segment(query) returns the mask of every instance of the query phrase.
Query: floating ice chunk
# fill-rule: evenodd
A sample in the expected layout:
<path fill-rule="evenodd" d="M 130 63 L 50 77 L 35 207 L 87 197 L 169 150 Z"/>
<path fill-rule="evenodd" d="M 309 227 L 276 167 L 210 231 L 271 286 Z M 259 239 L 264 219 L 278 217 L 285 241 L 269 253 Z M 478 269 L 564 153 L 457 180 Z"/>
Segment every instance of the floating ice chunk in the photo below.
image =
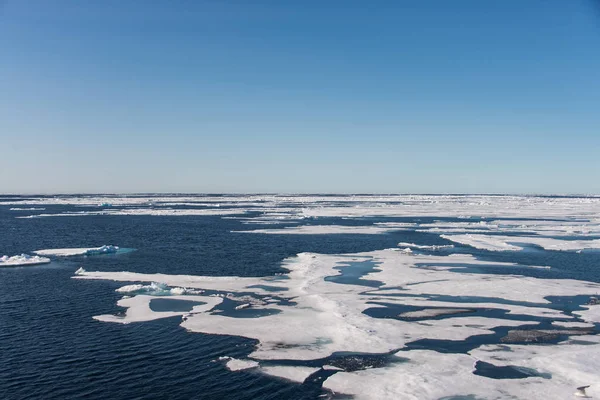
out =
<path fill-rule="evenodd" d="M 127 285 L 114 290 L 119 293 L 126 293 L 143 294 L 155 296 L 173 296 L 189 294 L 201 294 L 202 290 L 193 289 L 189 289 L 182 287 L 170 287 L 166 284 L 158 282 L 152 282 L 150 285 L 138 284 Z M 84 272 L 77 275 L 85 275 L 85 270 Z"/>
<path fill-rule="evenodd" d="M 127 309 L 124 316 L 104 315 L 94 316 L 93 318 L 99 321 L 108 322 L 113 322 L 127 324 L 137 322 L 149 321 L 176 316 L 184 316 L 188 317 L 211 310 L 215 306 L 221 303 L 222 299 L 217 297 L 199 296 L 172 296 L 171 298 L 177 300 L 196 301 L 204 303 L 193 307 L 191 312 L 175 311 L 165 311 L 159 312 L 153 311 L 150 307 L 150 301 L 158 296 L 146 295 L 136 295 L 136 296 L 125 298 L 125 296 L 116 304 Z"/>
<path fill-rule="evenodd" d="M 219 357 L 219 360 L 226 361 L 226 367 L 231 371 L 238 371 L 248 369 L 255 368 L 259 366 L 259 362 L 252 360 L 242 360 L 230 357 Z"/>
<path fill-rule="evenodd" d="M 108 245 L 104 245 L 99 248 L 92 249 L 88 249 L 85 253 L 86 255 L 90 255 L 107 254 L 116 253 L 120 250 L 118 246 Z"/>
<path fill-rule="evenodd" d="M 10 257 L 5 255 L 0 258 L 0 267 L 5 267 L 28 266 L 44 264 L 50 263 L 51 261 L 49 258 L 37 256 L 33 256 L 25 254 L 11 256 Z"/>
<path fill-rule="evenodd" d="M 130 251 L 132 249 L 122 249 L 117 246 L 109 245 L 104 245 L 100 247 L 74 248 L 52 249 L 38 250 L 33 252 L 38 255 L 49 256 L 58 256 L 60 257 L 65 256 L 88 255 L 114 254 L 120 252 Z"/>
<path fill-rule="evenodd" d="M 250 307 L 251 305 L 248 303 L 244 303 L 246 304 L 242 304 L 235 307 L 236 310 L 238 310 Z"/>
<path fill-rule="evenodd" d="M 170 288 L 170 293 L 174 295 L 181 295 L 186 294 L 186 289 L 181 287 Z"/>

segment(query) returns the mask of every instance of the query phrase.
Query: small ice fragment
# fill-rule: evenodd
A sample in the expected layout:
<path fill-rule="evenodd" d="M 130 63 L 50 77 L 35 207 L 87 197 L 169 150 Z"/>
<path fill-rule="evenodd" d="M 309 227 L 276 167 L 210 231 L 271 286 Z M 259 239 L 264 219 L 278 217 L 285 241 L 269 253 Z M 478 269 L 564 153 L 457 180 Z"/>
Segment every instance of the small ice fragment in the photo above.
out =
<path fill-rule="evenodd" d="M 185 288 L 179 287 L 175 287 L 170 290 L 171 294 L 176 295 L 181 295 L 186 294 L 187 290 Z"/>

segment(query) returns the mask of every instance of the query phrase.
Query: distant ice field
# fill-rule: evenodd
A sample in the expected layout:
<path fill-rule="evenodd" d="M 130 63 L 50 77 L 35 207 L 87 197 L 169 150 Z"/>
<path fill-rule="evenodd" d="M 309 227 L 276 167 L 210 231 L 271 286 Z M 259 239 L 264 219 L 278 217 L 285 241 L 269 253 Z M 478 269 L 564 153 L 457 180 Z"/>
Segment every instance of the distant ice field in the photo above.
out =
<path fill-rule="evenodd" d="M 324 195 L 143 195 L 0 196 L 0 257 L 13 262 L 43 258 L 48 264 L 0 269 L 0 375 L 0 398 L 158 398 L 167 392 L 170 398 L 303 399 L 341 398 L 374 399 L 571 399 L 576 387 L 590 384 L 589 396 L 600 397 L 600 386 L 596 386 L 600 362 L 600 213 L 600 196 Z"/>

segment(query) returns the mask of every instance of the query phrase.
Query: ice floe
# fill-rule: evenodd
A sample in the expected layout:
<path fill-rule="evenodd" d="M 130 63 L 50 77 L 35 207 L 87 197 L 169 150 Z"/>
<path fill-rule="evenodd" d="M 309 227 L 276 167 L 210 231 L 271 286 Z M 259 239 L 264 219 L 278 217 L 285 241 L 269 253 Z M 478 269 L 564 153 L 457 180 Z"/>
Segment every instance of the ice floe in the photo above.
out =
<path fill-rule="evenodd" d="M 219 361 L 224 361 L 227 368 L 231 371 L 238 371 L 258 367 L 259 363 L 255 361 L 251 360 L 242 360 L 226 356 L 219 357 Z"/>
<path fill-rule="evenodd" d="M 498 251 L 515 251 L 522 250 L 525 245 L 533 245 L 541 247 L 546 250 L 567 251 L 572 251 L 588 249 L 600 249 L 600 239 L 590 240 L 562 240 L 555 238 L 544 237 L 522 236 L 479 235 L 467 234 L 465 235 L 441 235 L 441 237 L 454 242 L 485 250 Z"/>
<path fill-rule="evenodd" d="M 94 316 L 94 319 L 105 322 L 113 322 L 125 324 L 136 322 L 141 322 L 177 316 L 184 316 L 188 318 L 197 313 L 201 313 L 209 310 L 222 302 L 221 298 L 217 297 L 186 295 L 185 296 L 175 295 L 168 298 L 176 300 L 196 301 L 202 303 L 193 307 L 192 312 L 174 311 L 163 311 L 159 312 L 151 310 L 150 303 L 155 296 L 140 294 L 132 297 L 125 297 L 118 301 L 117 305 L 126 308 L 125 315 L 104 315 Z"/>
<path fill-rule="evenodd" d="M 0 257 L 0 267 L 7 267 L 28 266 L 44 264 L 50 263 L 51 261 L 49 258 L 37 256 L 33 256 L 25 254 L 10 256 L 3 255 L 5 256 Z"/>
<path fill-rule="evenodd" d="M 56 256 L 63 257 L 81 255 L 91 255 L 114 254 L 120 252 L 128 251 L 131 249 L 121 249 L 117 246 L 109 245 L 105 245 L 98 247 L 74 248 L 53 249 L 37 250 L 32 253 L 43 256 Z"/>

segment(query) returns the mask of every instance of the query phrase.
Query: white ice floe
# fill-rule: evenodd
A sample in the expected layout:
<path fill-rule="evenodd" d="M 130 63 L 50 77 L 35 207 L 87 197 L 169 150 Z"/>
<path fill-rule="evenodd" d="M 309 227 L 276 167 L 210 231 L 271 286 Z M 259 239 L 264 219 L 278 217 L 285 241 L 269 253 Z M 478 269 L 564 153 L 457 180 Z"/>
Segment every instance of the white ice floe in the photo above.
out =
<path fill-rule="evenodd" d="M 5 256 L 0 257 L 0 267 L 30 266 L 50 263 L 51 261 L 50 259 L 45 257 L 33 256 L 25 254 L 10 256 L 3 255 Z"/>
<path fill-rule="evenodd" d="M 150 307 L 150 302 L 157 296 L 145 295 L 140 294 L 132 297 L 122 298 L 116 304 L 127 309 L 124 315 L 120 316 L 110 315 L 104 315 L 94 316 L 94 319 L 105 322 L 113 322 L 125 324 L 136 322 L 140 322 L 149 321 L 176 316 L 185 316 L 189 318 L 197 313 L 202 313 L 211 309 L 222 302 L 222 298 L 205 296 L 171 296 L 170 299 L 202 302 L 206 304 L 195 305 L 192 310 L 188 312 L 174 311 L 165 311 L 161 312 L 153 311 Z"/>
<path fill-rule="evenodd" d="M 590 240 L 564 240 L 546 237 L 520 236 L 481 235 L 466 234 L 464 235 L 440 235 L 446 239 L 458 243 L 481 249 L 495 251 L 518 251 L 525 247 L 521 244 L 539 246 L 546 250 L 569 251 L 573 251 L 587 249 L 600 249 L 600 239 Z"/>
<path fill-rule="evenodd" d="M 257 361 L 249 360 L 242 360 L 226 356 L 219 357 L 219 361 L 226 361 L 226 367 L 231 371 L 237 371 L 254 368 L 259 366 L 259 363 Z"/>
<path fill-rule="evenodd" d="M 126 249 L 121 249 L 117 246 L 109 245 L 104 245 L 99 247 L 71 248 L 38 250 L 33 252 L 35 254 L 45 256 L 64 256 L 87 255 L 115 254 L 121 250 L 128 250 Z"/>

